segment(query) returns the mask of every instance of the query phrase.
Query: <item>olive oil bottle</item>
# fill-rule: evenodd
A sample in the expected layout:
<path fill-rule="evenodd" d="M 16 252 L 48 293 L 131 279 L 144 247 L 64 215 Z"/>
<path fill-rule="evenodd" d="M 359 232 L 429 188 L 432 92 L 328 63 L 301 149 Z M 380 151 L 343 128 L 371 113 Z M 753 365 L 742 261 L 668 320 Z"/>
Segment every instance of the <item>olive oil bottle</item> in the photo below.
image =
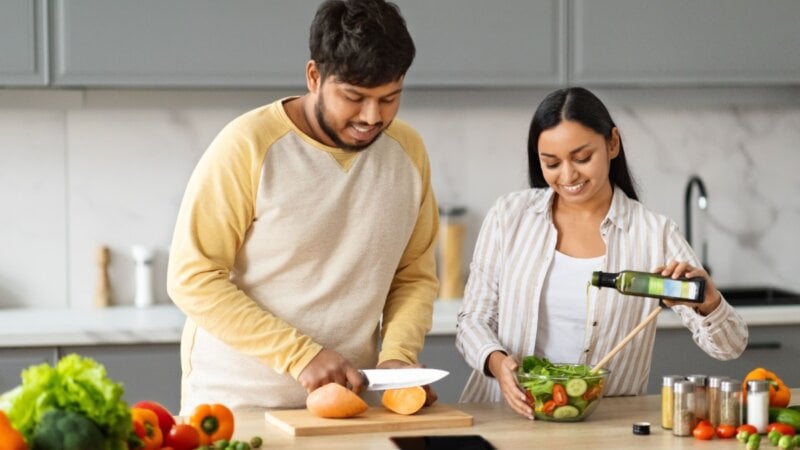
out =
<path fill-rule="evenodd" d="M 598 287 L 607 287 L 614 288 L 623 294 L 627 295 L 649 297 L 664 299 L 702 303 L 704 299 L 705 278 L 684 278 L 674 279 L 651 273 L 625 270 L 618 273 L 609 273 L 597 271 L 592 274 L 591 285 Z"/>

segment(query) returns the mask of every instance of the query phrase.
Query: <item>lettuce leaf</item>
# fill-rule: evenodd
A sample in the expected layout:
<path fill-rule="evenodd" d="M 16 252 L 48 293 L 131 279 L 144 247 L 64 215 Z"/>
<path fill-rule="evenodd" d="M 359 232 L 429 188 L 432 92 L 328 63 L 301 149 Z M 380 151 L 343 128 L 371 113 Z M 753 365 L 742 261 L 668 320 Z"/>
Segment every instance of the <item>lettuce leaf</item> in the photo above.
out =
<path fill-rule="evenodd" d="M 22 384 L 0 396 L 0 408 L 6 412 L 12 424 L 29 440 L 37 423 L 46 412 L 55 409 L 71 411 L 81 414 L 96 424 L 112 444 L 111 448 L 115 448 L 125 441 L 130 434 L 132 426 L 129 407 L 122 399 L 125 387 L 108 378 L 105 367 L 92 359 L 73 354 L 64 357 L 53 367 L 46 363 L 29 367 L 22 372 Z"/>

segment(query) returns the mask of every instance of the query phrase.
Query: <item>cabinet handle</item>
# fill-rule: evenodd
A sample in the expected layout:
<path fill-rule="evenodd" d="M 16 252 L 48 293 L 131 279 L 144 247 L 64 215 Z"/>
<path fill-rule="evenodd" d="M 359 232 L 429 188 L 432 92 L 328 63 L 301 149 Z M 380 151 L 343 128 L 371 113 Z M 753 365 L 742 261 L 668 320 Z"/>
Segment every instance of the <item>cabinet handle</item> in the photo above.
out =
<path fill-rule="evenodd" d="M 776 341 L 766 341 L 764 342 L 751 342 L 746 345 L 746 350 L 767 349 L 781 349 L 781 343 Z"/>

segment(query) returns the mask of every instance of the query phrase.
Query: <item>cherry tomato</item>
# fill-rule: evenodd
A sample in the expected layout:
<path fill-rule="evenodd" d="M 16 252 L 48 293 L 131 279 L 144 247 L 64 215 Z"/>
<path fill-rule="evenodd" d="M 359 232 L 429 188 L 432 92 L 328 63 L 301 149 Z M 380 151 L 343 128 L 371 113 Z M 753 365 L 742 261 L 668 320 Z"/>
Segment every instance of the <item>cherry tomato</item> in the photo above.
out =
<path fill-rule="evenodd" d="M 557 405 L 556 405 L 555 401 L 551 400 L 548 401 L 544 403 L 542 411 L 547 415 L 552 415 L 554 410 Z"/>
<path fill-rule="evenodd" d="M 733 438 L 737 434 L 736 427 L 731 425 L 727 425 L 721 424 L 716 429 L 716 434 L 718 438 L 726 439 Z"/>
<path fill-rule="evenodd" d="M 524 392 L 525 392 L 526 402 L 529 406 L 533 407 L 535 403 L 535 399 L 529 390 L 526 389 Z"/>
<path fill-rule="evenodd" d="M 199 446 L 200 439 L 199 432 L 195 428 L 188 424 L 175 424 L 170 430 L 164 441 L 164 445 L 171 447 L 175 450 L 193 450 Z"/>
<path fill-rule="evenodd" d="M 757 434 L 758 432 L 756 427 L 752 425 L 748 424 L 743 424 L 736 428 L 736 430 L 737 434 L 742 431 L 746 431 L 751 434 Z"/>
<path fill-rule="evenodd" d="M 693 433 L 694 437 L 701 440 L 709 440 L 713 438 L 715 434 L 714 428 L 709 424 L 705 424 L 701 423 L 696 427 L 694 428 Z"/>
<path fill-rule="evenodd" d="M 794 427 L 790 426 L 791 425 L 775 422 L 771 423 L 767 426 L 767 431 L 768 433 L 774 429 L 776 429 L 781 435 L 785 435 L 794 436 L 796 433 Z"/>
<path fill-rule="evenodd" d="M 562 405 L 566 405 L 568 400 L 566 392 L 564 387 L 560 384 L 555 384 L 553 388 L 553 400 L 555 404 L 560 406 Z"/>
<path fill-rule="evenodd" d="M 602 388 L 602 386 L 598 385 L 594 385 L 594 386 L 587 390 L 583 395 L 583 399 L 587 401 L 590 401 L 596 398 L 600 395 Z"/>

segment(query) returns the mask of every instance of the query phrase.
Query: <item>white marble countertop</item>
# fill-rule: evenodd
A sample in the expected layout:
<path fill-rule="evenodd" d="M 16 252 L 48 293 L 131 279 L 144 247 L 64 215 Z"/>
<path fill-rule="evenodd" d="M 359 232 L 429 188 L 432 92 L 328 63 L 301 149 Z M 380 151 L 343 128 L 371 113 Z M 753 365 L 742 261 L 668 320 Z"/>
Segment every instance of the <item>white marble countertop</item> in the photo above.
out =
<path fill-rule="evenodd" d="M 78 345 L 165 343 L 179 343 L 185 317 L 173 304 L 161 304 L 143 308 L 120 306 L 98 309 L 34 308 L 0 309 L 0 348 Z M 736 309 L 750 326 L 785 325 L 800 324 L 800 305 L 790 306 L 740 307 Z M 429 335 L 454 335 L 456 328 L 456 317 L 461 304 L 461 300 L 437 300 L 434 306 L 433 326 Z M 683 326 L 675 314 L 668 310 L 658 316 L 657 323 L 658 328 L 679 328 Z"/>

